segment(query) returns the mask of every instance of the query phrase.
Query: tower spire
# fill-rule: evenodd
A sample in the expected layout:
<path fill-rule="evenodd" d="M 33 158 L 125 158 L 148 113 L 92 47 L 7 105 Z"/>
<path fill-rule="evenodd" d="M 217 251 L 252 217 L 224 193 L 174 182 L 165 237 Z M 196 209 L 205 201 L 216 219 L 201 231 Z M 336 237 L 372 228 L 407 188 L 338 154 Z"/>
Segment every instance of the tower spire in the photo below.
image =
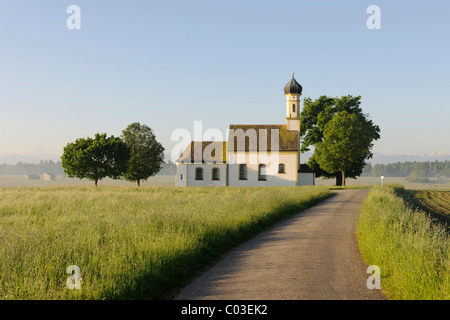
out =
<path fill-rule="evenodd" d="M 295 80 L 294 76 L 294 72 L 292 72 L 292 77 L 290 81 L 286 85 L 284 88 L 284 92 L 286 97 L 286 114 L 287 124 L 288 130 L 293 130 L 300 131 L 300 99 L 302 92 L 302 86 Z"/>

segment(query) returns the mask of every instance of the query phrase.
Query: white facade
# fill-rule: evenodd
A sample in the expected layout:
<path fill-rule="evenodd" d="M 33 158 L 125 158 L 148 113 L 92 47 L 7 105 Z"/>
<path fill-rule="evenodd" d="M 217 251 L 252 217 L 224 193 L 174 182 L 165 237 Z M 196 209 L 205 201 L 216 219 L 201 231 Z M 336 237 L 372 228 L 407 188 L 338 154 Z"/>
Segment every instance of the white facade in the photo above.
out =
<path fill-rule="evenodd" d="M 232 162 L 219 164 L 209 163 L 177 163 L 176 186 L 180 187 L 195 186 L 235 186 L 239 187 L 256 186 L 293 186 L 314 185 L 315 173 L 299 173 L 297 163 L 297 152 L 281 152 L 278 156 L 260 157 L 257 153 L 243 152 L 232 152 L 228 157 Z M 245 175 L 242 176 L 241 165 L 245 165 Z M 261 165 L 265 165 L 264 171 L 262 171 Z M 217 170 L 215 176 L 213 176 L 213 170 Z"/>
<path fill-rule="evenodd" d="M 184 187 L 191 186 L 227 186 L 227 164 L 212 164 L 198 163 L 200 164 L 192 163 L 177 163 L 176 186 Z M 216 171 L 215 175 L 213 175 L 213 171 Z M 201 172 L 201 175 L 198 174 Z"/>
<path fill-rule="evenodd" d="M 229 186 L 296 186 L 297 176 L 297 152 L 281 152 L 277 155 L 259 156 L 254 152 L 234 152 L 229 154 L 229 159 L 234 161 L 229 163 Z M 245 164 L 247 168 L 247 177 L 240 177 L 240 164 Z M 265 165 L 266 175 L 266 179 L 260 179 L 259 175 L 261 163 Z M 283 172 L 279 172 L 279 166 L 281 163 L 284 167 Z"/>
<path fill-rule="evenodd" d="M 181 187 L 187 187 L 188 184 L 187 183 L 188 176 L 187 175 L 187 168 L 188 164 L 184 164 L 176 163 L 176 186 Z"/>

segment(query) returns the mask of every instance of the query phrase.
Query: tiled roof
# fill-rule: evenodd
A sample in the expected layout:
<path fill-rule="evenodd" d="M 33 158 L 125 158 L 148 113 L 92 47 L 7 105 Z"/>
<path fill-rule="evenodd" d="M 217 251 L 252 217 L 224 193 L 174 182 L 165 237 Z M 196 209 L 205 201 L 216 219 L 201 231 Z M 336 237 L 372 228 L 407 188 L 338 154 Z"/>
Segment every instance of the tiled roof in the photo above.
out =
<path fill-rule="evenodd" d="M 181 163 L 192 163 L 226 163 L 226 142 L 222 141 L 192 141 L 187 147 L 182 154 L 175 162 Z"/>
<path fill-rule="evenodd" d="M 274 151 L 276 150 L 281 151 L 298 151 L 297 131 L 288 131 L 286 125 L 230 125 L 230 131 L 228 139 L 227 148 L 228 151 Z M 272 147 L 272 138 L 276 143 L 277 137 L 278 133 L 278 148 L 275 143 Z"/>
<path fill-rule="evenodd" d="M 190 143 L 176 162 L 193 163 L 222 163 L 226 163 L 226 151 L 298 151 L 297 131 L 288 131 L 286 125 L 230 125 L 229 132 L 228 142 L 222 141 L 194 141 Z M 278 147 L 276 144 L 278 141 Z"/>

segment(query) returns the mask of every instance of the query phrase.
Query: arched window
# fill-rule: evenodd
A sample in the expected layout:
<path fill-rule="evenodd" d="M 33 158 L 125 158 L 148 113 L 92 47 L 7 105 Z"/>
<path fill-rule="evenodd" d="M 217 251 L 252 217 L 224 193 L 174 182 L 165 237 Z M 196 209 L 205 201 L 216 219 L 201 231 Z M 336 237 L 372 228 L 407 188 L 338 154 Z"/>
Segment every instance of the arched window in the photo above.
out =
<path fill-rule="evenodd" d="M 267 180 L 266 171 L 266 165 L 264 164 L 260 164 L 258 168 L 258 180 L 261 181 L 265 181 Z"/>
<path fill-rule="evenodd" d="M 278 169 L 278 173 L 285 173 L 285 165 L 281 163 L 280 162 Z"/>
<path fill-rule="evenodd" d="M 247 180 L 247 165 L 245 164 L 240 164 L 239 167 L 239 180 Z"/>
<path fill-rule="evenodd" d="M 295 104 L 293 104 L 292 111 L 295 112 L 296 112 L 296 108 Z"/>
<path fill-rule="evenodd" d="M 220 180 L 220 169 L 218 168 L 213 168 L 212 171 L 212 180 Z"/>
<path fill-rule="evenodd" d="M 195 180 L 203 180 L 203 168 L 197 167 L 195 170 Z"/>

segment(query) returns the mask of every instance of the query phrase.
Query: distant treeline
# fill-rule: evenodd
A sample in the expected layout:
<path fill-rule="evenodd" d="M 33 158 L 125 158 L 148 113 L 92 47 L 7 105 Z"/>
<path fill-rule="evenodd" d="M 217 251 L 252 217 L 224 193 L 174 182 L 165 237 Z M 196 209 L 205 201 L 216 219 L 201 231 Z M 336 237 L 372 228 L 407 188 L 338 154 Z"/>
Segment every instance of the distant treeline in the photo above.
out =
<path fill-rule="evenodd" d="M 363 171 L 363 176 L 374 176 L 378 177 L 382 175 L 382 174 L 387 177 L 407 177 L 414 173 L 420 172 L 427 177 L 433 177 L 437 175 L 441 175 L 446 176 L 450 178 L 450 161 L 439 161 L 435 161 L 419 162 L 401 162 L 386 164 L 377 164 L 373 166 L 369 163 L 366 166 Z"/>
<path fill-rule="evenodd" d="M 450 161 L 439 161 L 418 162 L 401 162 L 386 164 L 377 164 L 373 166 L 368 162 L 363 171 L 362 176 L 373 176 L 378 177 L 382 175 L 382 174 L 387 177 L 409 177 L 414 171 L 416 172 L 420 171 L 424 175 L 428 177 L 433 177 L 437 175 L 443 175 L 450 178 Z M 51 160 L 44 160 L 37 164 L 19 162 L 14 165 L 6 164 L 0 164 L 0 175 L 25 175 L 29 174 L 40 175 L 44 173 L 51 173 L 55 175 L 64 175 L 64 171 L 61 165 L 61 161 L 55 162 Z M 158 175 L 175 175 L 176 171 L 176 164 L 170 161 L 168 163 L 164 163 L 162 168 Z"/>
<path fill-rule="evenodd" d="M 51 173 L 55 175 L 63 175 L 64 173 L 60 161 L 56 162 L 49 160 L 41 160 L 39 164 L 27 163 L 22 162 L 18 162 L 14 165 L 6 164 L 0 164 L 0 175 L 31 175 L 29 174 L 37 175 L 41 175 L 44 173 Z"/>
<path fill-rule="evenodd" d="M 22 162 L 18 162 L 14 165 L 6 164 L 0 164 L 0 175 L 41 175 L 44 173 L 51 173 L 55 175 L 64 175 L 64 171 L 61 165 L 61 161 L 55 162 L 51 160 L 41 160 L 39 164 L 26 163 Z M 158 174 L 159 175 L 175 175 L 176 171 L 176 164 L 170 161 L 167 163 L 163 164 L 162 168 Z"/>

